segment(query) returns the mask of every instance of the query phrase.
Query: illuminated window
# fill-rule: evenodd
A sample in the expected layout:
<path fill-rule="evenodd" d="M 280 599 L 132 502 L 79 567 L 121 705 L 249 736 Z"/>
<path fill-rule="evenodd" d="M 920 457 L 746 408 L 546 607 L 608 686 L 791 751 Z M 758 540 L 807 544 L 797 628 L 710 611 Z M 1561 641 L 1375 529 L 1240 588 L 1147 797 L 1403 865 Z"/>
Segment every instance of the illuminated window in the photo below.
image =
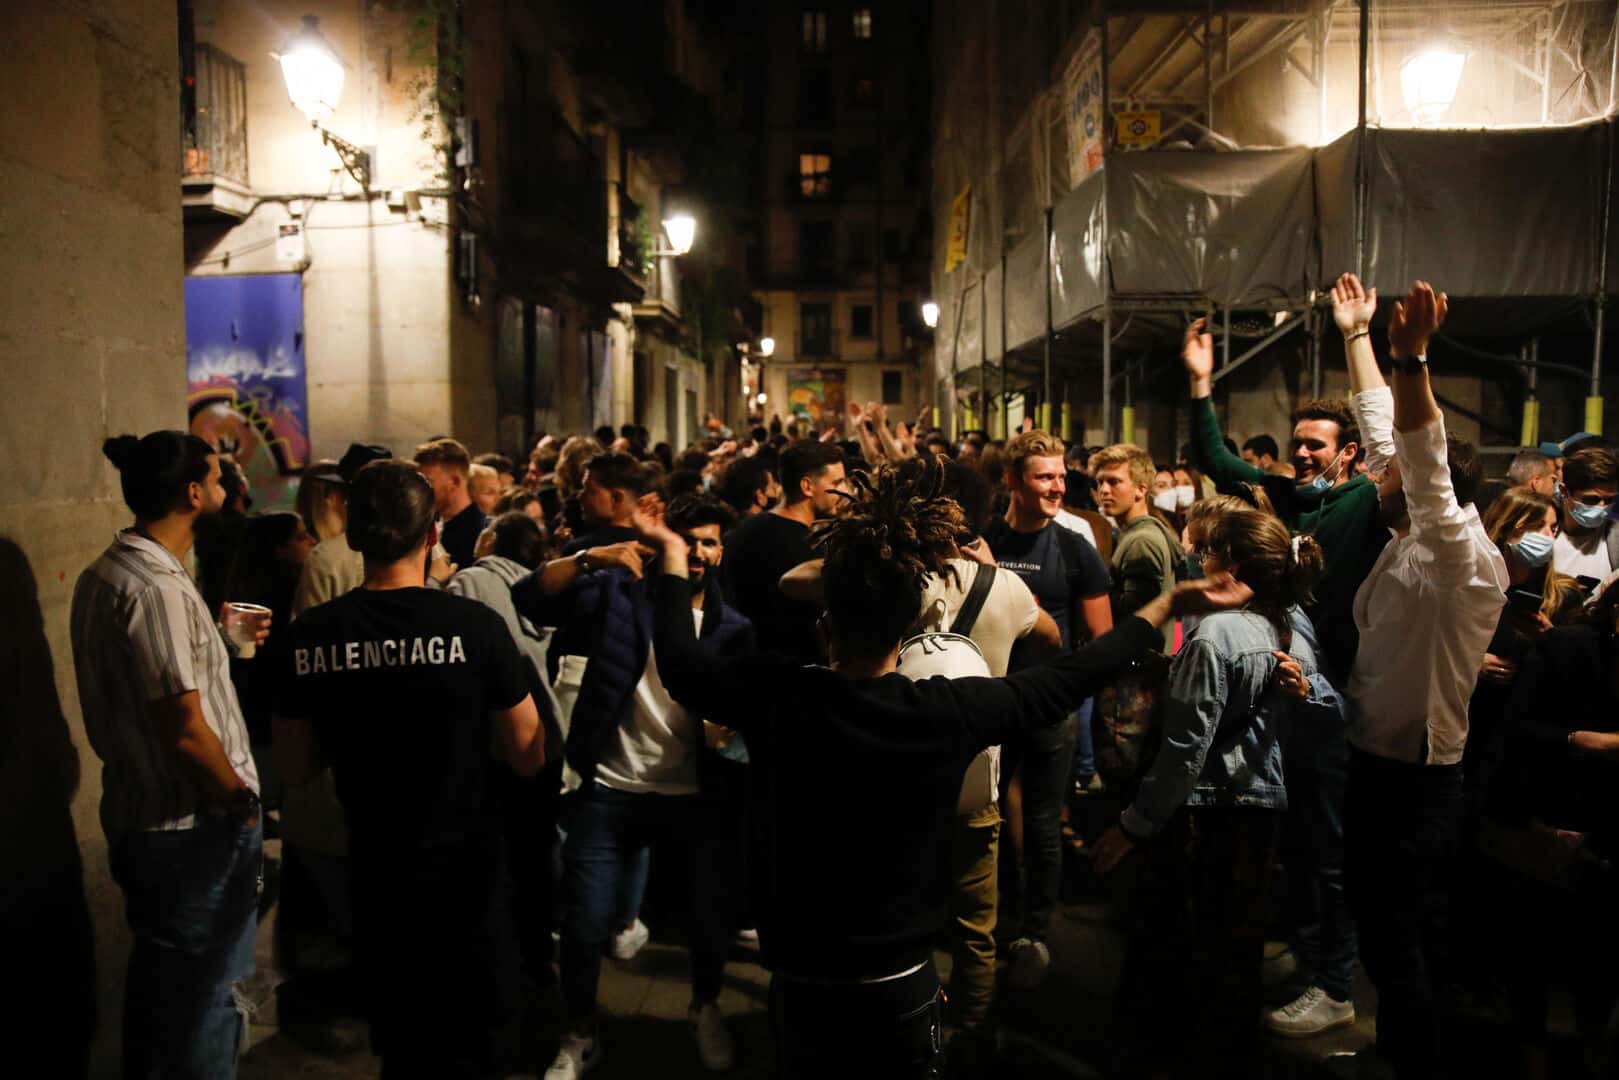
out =
<path fill-rule="evenodd" d="M 824 153 L 800 153 L 799 158 L 799 189 L 802 197 L 812 199 L 827 198 L 830 194 L 831 156 Z"/>
<path fill-rule="evenodd" d="M 870 8 L 858 8 L 853 11 L 852 20 L 852 29 L 853 37 L 858 40 L 869 40 L 872 36 L 872 12 Z"/>
<path fill-rule="evenodd" d="M 805 9 L 802 14 L 802 48 L 805 53 L 822 54 L 827 51 L 827 12 L 823 9 Z"/>

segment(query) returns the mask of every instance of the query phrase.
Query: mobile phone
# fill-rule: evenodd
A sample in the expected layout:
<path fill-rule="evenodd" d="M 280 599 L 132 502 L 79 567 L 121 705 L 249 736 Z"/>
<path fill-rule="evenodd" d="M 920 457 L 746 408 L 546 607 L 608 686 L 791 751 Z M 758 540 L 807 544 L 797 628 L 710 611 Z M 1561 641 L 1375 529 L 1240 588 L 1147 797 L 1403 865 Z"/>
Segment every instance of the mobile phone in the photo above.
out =
<path fill-rule="evenodd" d="M 1507 602 L 1510 609 L 1521 615 L 1532 616 L 1539 612 L 1544 600 L 1543 595 L 1526 589 L 1514 588 L 1507 592 Z"/>

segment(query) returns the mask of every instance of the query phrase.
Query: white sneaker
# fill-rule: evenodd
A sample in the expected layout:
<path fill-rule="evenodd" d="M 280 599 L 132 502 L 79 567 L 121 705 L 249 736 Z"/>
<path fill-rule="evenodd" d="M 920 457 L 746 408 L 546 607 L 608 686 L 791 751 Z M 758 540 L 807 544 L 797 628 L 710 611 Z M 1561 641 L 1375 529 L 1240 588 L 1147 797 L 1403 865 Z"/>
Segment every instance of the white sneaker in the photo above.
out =
<path fill-rule="evenodd" d="M 638 917 L 629 927 L 614 935 L 608 952 L 615 960 L 632 960 L 648 942 L 650 937 L 650 930 Z"/>
<path fill-rule="evenodd" d="M 1050 955 L 1046 943 L 1026 938 L 1018 938 L 1007 947 L 1010 964 L 1008 983 L 1013 989 L 1028 990 L 1036 988 L 1044 981 L 1050 966 Z"/>
<path fill-rule="evenodd" d="M 581 1036 L 565 1032 L 556 1057 L 544 1075 L 544 1080 L 577 1080 L 601 1061 L 602 1053 L 599 1038 Z"/>
<path fill-rule="evenodd" d="M 1312 985 L 1295 1000 L 1280 1008 L 1266 1012 L 1263 1018 L 1264 1026 L 1273 1034 L 1298 1038 L 1308 1037 L 1336 1028 L 1353 1024 L 1356 1016 L 1352 1001 L 1335 1001 L 1324 989 Z"/>
<path fill-rule="evenodd" d="M 688 1023 L 698 1050 L 699 1056 L 705 1068 L 711 1071 L 724 1071 L 732 1068 L 734 1061 L 734 1043 L 723 1016 L 714 1002 L 691 1006 L 688 1015 Z"/>

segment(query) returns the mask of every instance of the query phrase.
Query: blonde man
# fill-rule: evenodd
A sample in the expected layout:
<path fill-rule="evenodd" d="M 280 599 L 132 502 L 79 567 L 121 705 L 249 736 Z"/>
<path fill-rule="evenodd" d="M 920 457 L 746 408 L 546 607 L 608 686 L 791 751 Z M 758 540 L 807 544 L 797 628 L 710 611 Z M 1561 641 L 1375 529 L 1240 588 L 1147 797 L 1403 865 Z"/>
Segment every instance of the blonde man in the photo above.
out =
<path fill-rule="evenodd" d="M 498 471 L 491 466 L 474 463 L 469 467 L 468 478 L 468 491 L 472 500 L 486 517 L 492 514 L 494 507 L 500 498 L 501 488 Z"/>
<path fill-rule="evenodd" d="M 1156 597 L 1174 588 L 1181 544 L 1171 530 L 1149 512 L 1149 501 L 1156 470 L 1152 457 L 1143 449 L 1132 444 L 1116 444 L 1099 451 L 1092 459 L 1099 507 L 1118 524 L 1119 534 L 1111 560 L 1111 602 L 1115 622 L 1134 612 Z M 1165 625 L 1163 636 L 1165 653 L 1173 649 L 1173 625 Z"/>
<path fill-rule="evenodd" d="M 474 501 L 469 489 L 471 457 L 465 446 L 453 438 L 439 438 L 416 447 L 414 459 L 422 474 L 432 485 L 440 528 L 440 542 L 457 568 L 474 564 L 477 539 L 487 524 L 487 517 Z"/>

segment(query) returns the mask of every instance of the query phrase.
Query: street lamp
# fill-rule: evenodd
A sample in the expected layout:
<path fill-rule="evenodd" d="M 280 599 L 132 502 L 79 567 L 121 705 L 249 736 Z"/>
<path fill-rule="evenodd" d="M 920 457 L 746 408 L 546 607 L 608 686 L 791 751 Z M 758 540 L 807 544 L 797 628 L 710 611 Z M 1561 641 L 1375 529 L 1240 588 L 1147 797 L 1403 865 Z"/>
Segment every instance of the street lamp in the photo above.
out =
<path fill-rule="evenodd" d="M 695 219 L 687 214 L 677 214 L 663 221 L 663 229 L 670 242 L 670 248 L 654 250 L 651 254 L 655 257 L 670 256 L 683 256 L 690 252 L 694 242 L 697 225 Z"/>
<path fill-rule="evenodd" d="M 767 358 L 773 355 L 775 347 L 775 342 L 773 337 L 765 336 L 760 339 L 758 351 L 759 355 Z"/>
<path fill-rule="evenodd" d="M 1436 46 L 1414 53 L 1401 64 L 1400 75 L 1402 95 L 1408 110 L 1418 122 L 1434 122 L 1452 107 L 1466 60 L 1465 54 L 1443 46 Z"/>
<path fill-rule="evenodd" d="M 321 135 L 323 143 L 336 151 L 349 174 L 368 192 L 371 179 L 371 154 L 365 149 L 343 139 L 322 126 L 322 122 L 330 118 L 337 108 L 345 80 L 344 65 L 320 30 L 317 16 L 304 15 L 300 30 L 287 40 L 280 52 L 271 55 L 279 61 L 291 103 L 302 112 Z"/>
<path fill-rule="evenodd" d="M 934 301 L 926 301 L 921 306 L 922 317 L 925 324 L 930 330 L 937 327 L 940 311 L 939 306 Z"/>

